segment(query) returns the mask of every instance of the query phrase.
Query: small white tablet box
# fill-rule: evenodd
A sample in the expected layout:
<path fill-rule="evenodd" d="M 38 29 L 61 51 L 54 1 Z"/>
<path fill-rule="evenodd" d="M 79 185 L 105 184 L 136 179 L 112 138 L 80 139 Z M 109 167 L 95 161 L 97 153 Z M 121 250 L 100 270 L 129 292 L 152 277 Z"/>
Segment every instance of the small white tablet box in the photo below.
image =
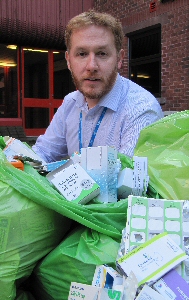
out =
<path fill-rule="evenodd" d="M 117 290 L 120 290 L 123 284 L 123 276 L 121 275 L 115 270 L 113 268 L 106 265 L 99 265 L 97 266 L 96 267 L 95 272 L 93 277 L 92 286 Z"/>
<path fill-rule="evenodd" d="M 102 288 L 94 286 L 84 284 L 75 282 L 72 282 L 70 286 L 69 297 L 68 295 L 68 300 L 80 300 L 84 299 L 89 300 L 108 300 L 113 299 L 118 300 L 122 300 L 122 293 L 119 291 L 114 290 L 110 289 Z"/>
<path fill-rule="evenodd" d="M 79 164 L 73 164 L 75 165 L 70 165 L 70 166 L 61 170 L 61 171 L 54 174 L 54 178 L 51 178 L 51 181 L 54 185 L 59 191 L 66 199 L 66 200 L 80 204 L 84 204 L 88 202 L 95 197 L 100 193 L 100 188 L 99 186 L 87 173 Z"/>
<path fill-rule="evenodd" d="M 111 202 L 117 202 L 117 179 L 119 170 L 117 156 L 117 151 L 115 148 L 107 146 L 100 146 L 98 147 L 90 147 L 81 149 L 81 165 L 92 178 L 99 184 L 100 188 L 100 193 L 98 197 L 98 201 L 106 203 Z"/>
<path fill-rule="evenodd" d="M 147 157 L 139 157 L 135 156 L 133 157 L 134 169 L 126 168 L 120 171 L 118 175 L 118 187 L 117 185 L 118 191 L 118 198 L 120 199 L 124 199 L 128 197 L 130 195 L 136 195 L 141 196 L 146 193 L 149 181 L 148 170 L 148 164 Z"/>

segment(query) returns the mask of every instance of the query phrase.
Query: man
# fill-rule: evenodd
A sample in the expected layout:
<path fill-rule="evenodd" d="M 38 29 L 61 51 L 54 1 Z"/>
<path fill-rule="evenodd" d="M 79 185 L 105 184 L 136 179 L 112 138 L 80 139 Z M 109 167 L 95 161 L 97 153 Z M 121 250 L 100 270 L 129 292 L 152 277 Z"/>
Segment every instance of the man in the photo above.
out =
<path fill-rule="evenodd" d="M 124 56 L 124 51 L 122 47 L 124 36 L 123 30 L 120 22 L 110 15 L 92 11 L 88 11 L 81 14 L 70 20 L 65 31 L 65 40 L 67 48 L 66 55 L 67 64 L 76 87 L 76 91 L 68 94 L 54 116 L 44 135 L 39 136 L 32 149 L 47 162 L 57 161 L 71 155 L 75 152 L 80 152 L 81 148 L 106 145 L 113 146 L 120 152 L 132 157 L 141 129 L 159 119 L 163 116 L 162 111 L 158 102 L 149 92 L 133 82 L 119 75 L 118 72 L 121 68 Z"/>

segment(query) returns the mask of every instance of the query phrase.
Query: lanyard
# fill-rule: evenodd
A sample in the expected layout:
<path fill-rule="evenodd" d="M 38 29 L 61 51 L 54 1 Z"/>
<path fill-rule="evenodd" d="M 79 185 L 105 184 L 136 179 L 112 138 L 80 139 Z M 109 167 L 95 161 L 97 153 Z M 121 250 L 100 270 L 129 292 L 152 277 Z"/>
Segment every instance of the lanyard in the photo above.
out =
<path fill-rule="evenodd" d="M 104 116 L 106 112 L 107 108 L 108 107 L 104 107 L 104 108 L 100 116 L 96 125 L 92 134 L 91 139 L 89 143 L 88 147 L 92 147 L 98 130 Z M 79 127 L 79 150 L 81 154 L 82 142 L 82 111 L 80 112 Z"/>

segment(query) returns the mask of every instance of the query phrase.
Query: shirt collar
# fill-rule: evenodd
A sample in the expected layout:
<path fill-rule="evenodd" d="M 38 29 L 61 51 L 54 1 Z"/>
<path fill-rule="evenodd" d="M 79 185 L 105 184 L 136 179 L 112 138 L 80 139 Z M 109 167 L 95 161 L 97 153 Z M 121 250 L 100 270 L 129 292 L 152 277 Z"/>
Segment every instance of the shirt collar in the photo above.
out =
<path fill-rule="evenodd" d="M 119 103 L 120 98 L 122 93 L 122 77 L 118 74 L 115 82 L 111 90 L 104 96 L 103 96 L 101 100 L 99 101 L 98 106 L 101 106 L 106 107 L 112 110 L 117 111 Z M 76 102 L 78 107 L 85 107 L 86 105 L 85 99 L 83 95 L 80 91 L 76 91 L 76 97 L 77 101 Z"/>

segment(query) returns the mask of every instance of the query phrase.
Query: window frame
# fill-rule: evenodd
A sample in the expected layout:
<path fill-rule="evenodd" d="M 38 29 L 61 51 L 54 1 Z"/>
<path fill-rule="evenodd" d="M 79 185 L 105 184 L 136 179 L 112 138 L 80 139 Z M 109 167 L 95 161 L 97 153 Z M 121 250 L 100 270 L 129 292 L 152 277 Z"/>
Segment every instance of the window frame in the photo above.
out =
<path fill-rule="evenodd" d="M 132 80 L 131 71 L 132 67 L 136 67 L 140 65 L 149 63 L 158 62 L 159 64 L 158 80 L 159 82 L 158 92 L 153 93 L 151 92 L 155 97 L 160 98 L 161 96 L 161 24 L 157 24 L 152 26 L 151 26 L 129 33 L 125 34 L 128 38 L 129 44 L 129 60 L 128 58 L 129 64 L 129 79 Z M 158 53 L 145 56 L 138 57 L 136 58 L 132 58 L 132 50 L 133 44 L 132 46 L 133 41 L 140 37 L 140 38 L 149 36 L 155 34 L 155 33 L 159 34 L 158 40 L 158 44 L 159 50 L 158 48 Z"/>

